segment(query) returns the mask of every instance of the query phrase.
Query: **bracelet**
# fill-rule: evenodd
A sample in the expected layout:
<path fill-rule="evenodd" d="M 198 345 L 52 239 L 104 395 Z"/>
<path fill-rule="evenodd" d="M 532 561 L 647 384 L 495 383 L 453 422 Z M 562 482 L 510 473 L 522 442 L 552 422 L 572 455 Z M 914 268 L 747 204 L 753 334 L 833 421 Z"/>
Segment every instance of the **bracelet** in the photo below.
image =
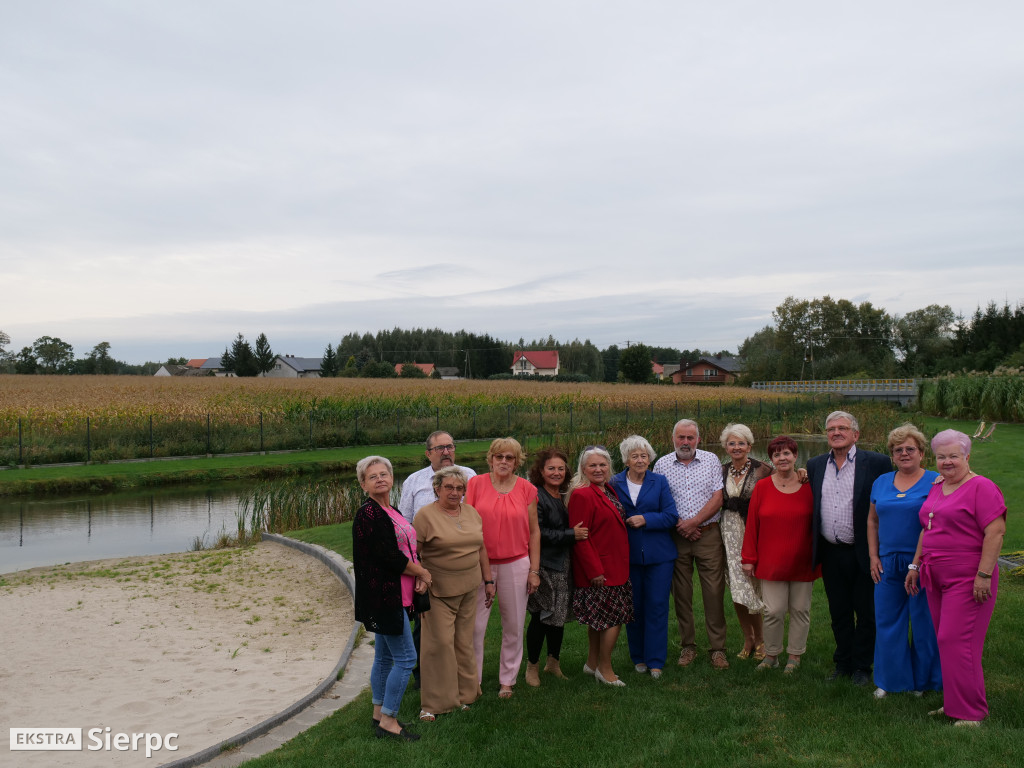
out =
<path fill-rule="evenodd" d="M 486 585 L 494 585 L 496 581 L 492 580 L 485 580 L 484 583 Z"/>
<path fill-rule="evenodd" d="M 908 565 L 908 570 L 913 571 L 919 571 L 919 565 L 912 563 Z"/>
<path fill-rule="evenodd" d="M 990 573 L 984 573 L 984 572 L 980 570 L 977 572 L 977 576 L 982 578 L 986 578 L 988 579 L 992 578 L 992 574 Z"/>
<path fill-rule="evenodd" d="M 539 570 L 532 570 L 532 569 L 528 572 L 531 574 L 537 575 L 539 576 L 541 575 Z"/>

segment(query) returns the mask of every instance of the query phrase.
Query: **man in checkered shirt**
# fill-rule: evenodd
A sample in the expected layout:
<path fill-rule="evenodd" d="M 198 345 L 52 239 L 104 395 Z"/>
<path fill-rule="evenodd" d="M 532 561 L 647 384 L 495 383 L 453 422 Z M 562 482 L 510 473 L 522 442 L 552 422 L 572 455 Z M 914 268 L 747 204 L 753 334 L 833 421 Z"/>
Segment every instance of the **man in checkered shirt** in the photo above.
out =
<path fill-rule="evenodd" d="M 699 426 L 692 420 L 682 419 L 673 428 L 674 453 L 659 458 L 652 470 L 667 478 L 680 518 L 673 536 L 677 546 L 678 556 L 674 569 L 672 589 L 681 642 L 680 666 L 688 666 L 698 657 L 692 605 L 693 593 L 692 581 L 694 565 L 700 580 L 706 627 L 710 649 L 710 662 L 715 669 L 728 669 L 729 665 L 726 655 L 726 622 L 724 606 L 726 561 L 719 523 L 723 494 L 722 467 L 714 453 L 696 449 L 700 439 Z"/>

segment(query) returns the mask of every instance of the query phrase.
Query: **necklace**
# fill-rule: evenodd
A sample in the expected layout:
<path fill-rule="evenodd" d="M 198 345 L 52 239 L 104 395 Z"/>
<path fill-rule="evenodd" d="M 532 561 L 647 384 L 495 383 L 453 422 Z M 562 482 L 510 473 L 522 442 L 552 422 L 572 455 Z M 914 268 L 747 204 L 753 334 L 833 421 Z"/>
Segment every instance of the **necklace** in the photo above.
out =
<path fill-rule="evenodd" d="M 451 520 L 452 520 L 458 530 L 463 530 L 461 518 L 462 506 L 460 502 L 458 510 L 455 514 L 453 514 L 442 506 L 441 508 L 445 515 Z"/>
<path fill-rule="evenodd" d="M 511 484 L 508 488 L 503 490 L 502 485 L 504 481 L 498 481 L 495 479 L 493 474 L 491 474 L 491 481 L 494 488 L 499 495 L 506 495 L 512 491 L 516 484 L 516 479 L 513 475 Z"/>
<path fill-rule="evenodd" d="M 730 476 L 737 480 L 747 473 L 751 465 L 751 460 L 748 458 L 742 467 L 737 470 L 734 464 L 729 467 L 729 472 Z"/>

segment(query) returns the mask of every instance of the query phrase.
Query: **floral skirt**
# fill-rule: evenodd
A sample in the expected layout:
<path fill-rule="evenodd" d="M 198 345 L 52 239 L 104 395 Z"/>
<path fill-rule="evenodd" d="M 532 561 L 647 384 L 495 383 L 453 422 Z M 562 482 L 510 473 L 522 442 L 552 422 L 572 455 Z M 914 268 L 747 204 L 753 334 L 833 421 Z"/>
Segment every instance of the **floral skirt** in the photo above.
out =
<path fill-rule="evenodd" d="M 552 570 L 541 566 L 540 571 L 540 584 L 536 592 L 530 595 L 528 599 L 527 610 L 531 613 L 539 613 L 542 623 L 552 626 L 559 627 L 572 620 L 571 607 L 571 601 L 572 591 L 568 568 L 563 571 Z"/>
<path fill-rule="evenodd" d="M 627 580 L 625 584 L 617 586 L 609 586 L 577 588 L 572 593 L 572 609 L 579 622 L 595 630 L 601 631 L 616 626 L 632 622 L 634 618 L 631 583 Z"/>
<path fill-rule="evenodd" d="M 741 552 L 745 531 L 745 523 L 737 512 L 725 509 L 721 518 L 721 530 L 726 556 L 726 580 L 730 590 L 733 602 L 745 606 L 751 613 L 762 613 L 765 609 L 760 594 L 760 581 L 748 576 L 742 571 Z"/>

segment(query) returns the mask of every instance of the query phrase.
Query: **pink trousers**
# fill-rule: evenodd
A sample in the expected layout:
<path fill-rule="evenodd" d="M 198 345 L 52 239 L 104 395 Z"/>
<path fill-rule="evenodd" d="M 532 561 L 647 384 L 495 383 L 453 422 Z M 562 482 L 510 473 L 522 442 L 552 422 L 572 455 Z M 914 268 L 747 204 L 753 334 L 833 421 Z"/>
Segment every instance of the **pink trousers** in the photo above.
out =
<path fill-rule="evenodd" d="M 921 581 L 925 588 L 936 634 L 941 666 L 944 698 L 943 703 L 945 714 L 953 719 L 982 720 L 987 716 L 988 710 L 982 664 L 982 658 L 985 636 L 994 610 L 998 584 L 998 569 L 994 569 L 991 584 L 991 598 L 980 604 L 973 599 L 973 586 L 978 567 L 978 558 L 973 555 L 951 555 L 926 553 L 921 571 Z"/>
<path fill-rule="evenodd" d="M 498 679 L 501 685 L 515 685 L 522 662 L 525 619 L 528 599 L 527 590 L 529 571 L 529 557 L 525 556 L 519 560 L 503 564 L 491 564 L 491 570 L 495 581 L 497 601 L 501 618 L 502 638 Z M 479 678 L 482 682 L 484 639 L 491 610 L 485 606 L 484 584 L 480 585 L 477 596 L 477 606 L 474 630 L 474 642 Z"/>

